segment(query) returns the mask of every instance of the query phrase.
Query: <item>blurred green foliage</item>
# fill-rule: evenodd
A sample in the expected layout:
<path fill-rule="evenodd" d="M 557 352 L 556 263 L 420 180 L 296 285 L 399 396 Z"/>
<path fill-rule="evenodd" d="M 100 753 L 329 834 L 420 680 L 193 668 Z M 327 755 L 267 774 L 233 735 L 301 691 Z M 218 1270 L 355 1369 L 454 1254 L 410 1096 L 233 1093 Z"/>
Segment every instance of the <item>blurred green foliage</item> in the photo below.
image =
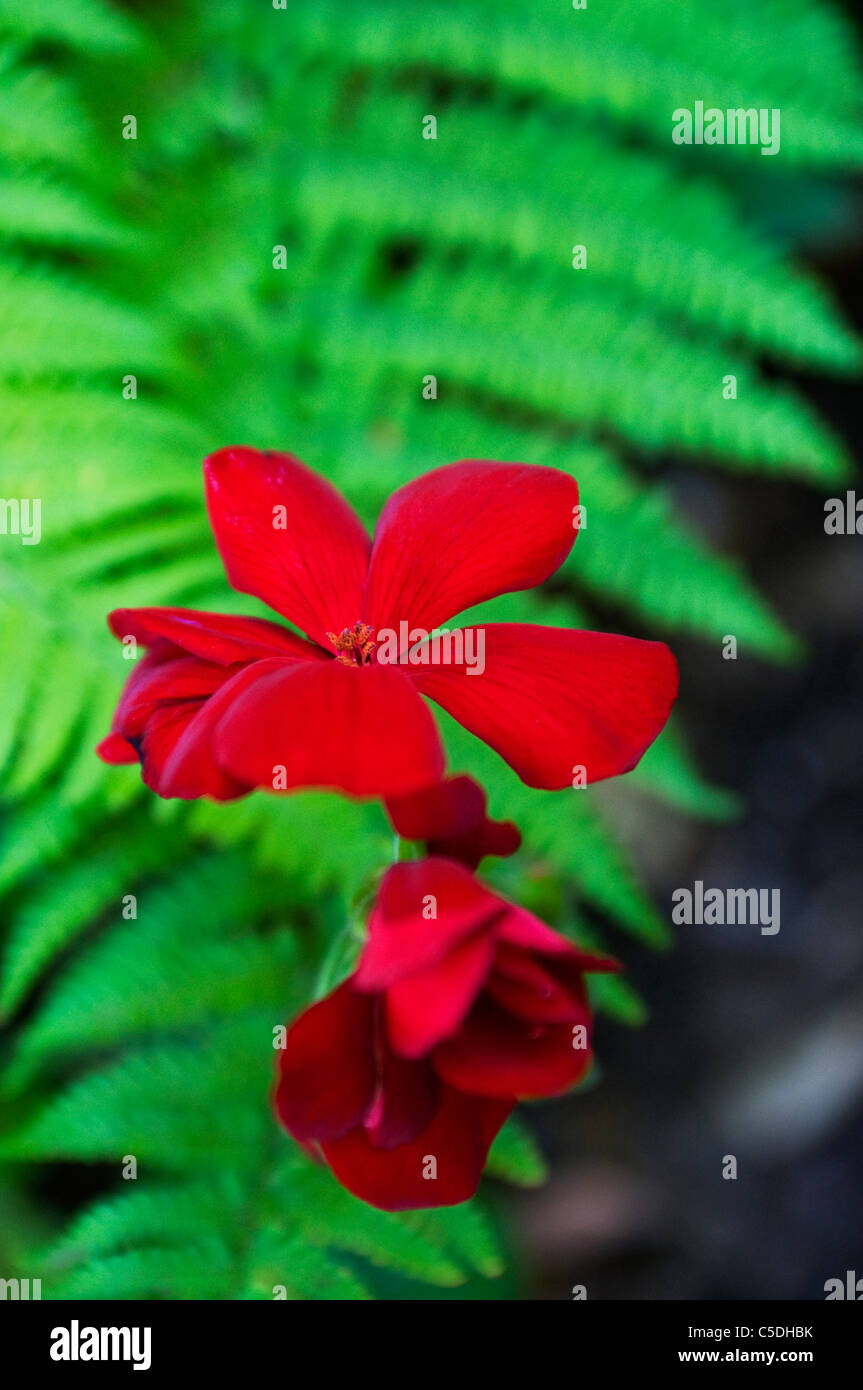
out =
<path fill-rule="evenodd" d="M 554 588 L 486 605 L 495 616 L 719 641 L 726 632 L 766 658 L 791 659 L 798 646 L 737 564 L 683 524 L 652 467 L 658 457 L 788 476 L 831 488 L 846 476 L 844 450 L 780 373 L 784 367 L 856 372 L 861 350 L 820 286 L 767 224 L 764 207 L 798 208 L 786 226 L 804 230 L 862 156 L 860 77 L 848 28 L 832 5 L 801 0 L 656 0 L 572 9 L 567 0 L 324 0 L 110 3 L 106 0 L 0 0 L 0 493 L 43 500 L 41 545 L 0 536 L 0 889 L 3 913 L 0 1012 L 4 1026 L 0 1275 L 42 1277 L 44 1296 L 264 1297 L 355 1298 L 375 1292 L 376 1267 L 441 1287 L 501 1272 L 501 1243 L 479 1200 L 453 1211 L 389 1217 L 358 1204 L 289 1143 L 268 1114 L 271 1030 L 310 998 L 321 962 L 357 891 L 388 858 L 391 838 L 380 810 L 321 794 L 252 798 L 232 806 L 158 804 L 131 768 L 107 769 L 93 756 L 128 670 L 104 623 L 110 607 L 162 603 L 254 613 L 259 606 L 228 590 L 204 515 L 199 461 L 228 442 L 289 449 L 336 481 L 370 523 L 390 490 L 428 467 L 470 455 L 553 463 L 578 477 L 589 523 Z M 581 939 L 600 941 L 605 923 L 659 947 L 668 932 L 589 792 L 553 795 L 525 790 L 491 752 L 446 721 L 451 763 L 484 779 L 494 813 L 519 820 L 526 848 L 496 879 Z M 670 143 L 671 110 L 695 103 L 782 108 L 782 155 L 768 160 L 752 148 L 685 150 Z M 735 799 L 700 778 L 674 723 L 628 781 L 696 817 L 731 816 Z M 61 1235 L 39 1185 L 57 1162 L 101 1162 L 105 1190 Z M 490 1170 L 517 1183 L 541 1181 L 543 1164 L 524 1128 L 510 1125 L 496 1144 Z M 623 980 L 602 980 L 595 1002 L 625 1023 L 640 1023 L 645 1007 Z M 138 1182 L 119 1181 L 125 1154 L 138 1158 Z M 573 245 L 588 247 L 587 270 L 572 269 Z M 722 378 L 735 374 L 739 399 L 723 400 Z M 425 375 L 438 377 L 438 400 L 422 399 Z M 121 917 L 126 894 L 138 895 L 137 919 Z M 437 116 L 437 140 L 422 138 L 426 115 Z M 137 139 L 121 138 L 126 116 L 137 118 Z"/>

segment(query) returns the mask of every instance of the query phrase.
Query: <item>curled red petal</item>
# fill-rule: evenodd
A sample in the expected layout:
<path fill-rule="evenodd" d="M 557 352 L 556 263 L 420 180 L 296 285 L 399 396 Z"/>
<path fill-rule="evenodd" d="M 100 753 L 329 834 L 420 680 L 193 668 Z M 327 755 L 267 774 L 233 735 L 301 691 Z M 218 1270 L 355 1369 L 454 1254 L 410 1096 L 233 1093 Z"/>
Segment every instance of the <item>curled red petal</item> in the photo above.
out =
<path fill-rule="evenodd" d="M 451 857 L 468 866 L 475 869 L 486 856 L 508 857 L 518 851 L 522 842 L 521 833 L 513 822 L 495 821 L 484 817 L 483 823 L 471 831 L 463 834 L 450 836 L 439 840 L 428 840 L 427 847 L 429 854 Z"/>
<path fill-rule="evenodd" d="M 481 824 L 485 813 L 485 795 L 481 787 L 471 777 L 462 775 L 446 778 L 432 786 L 405 797 L 387 799 L 386 809 L 397 835 L 410 840 L 426 840 L 466 834 Z"/>
<path fill-rule="evenodd" d="M 98 748 L 103 758 L 106 752 L 117 762 L 141 761 L 142 781 L 159 795 L 211 795 L 219 799 L 230 799 L 248 790 L 223 775 L 213 761 L 211 749 L 205 751 L 196 783 L 179 793 L 166 790 L 164 778 L 165 767 L 174 751 L 205 708 L 211 695 L 231 678 L 232 670 L 188 655 L 168 642 L 160 641 L 136 664 L 126 684 L 115 714 L 112 734 Z"/>
<path fill-rule="evenodd" d="M 280 656 L 284 659 L 316 658 L 324 655 L 284 627 L 262 619 L 174 608 L 145 607 L 133 609 L 118 609 L 109 614 L 108 621 L 112 633 L 119 639 L 130 636 L 145 647 L 168 641 L 178 648 L 209 662 L 226 665 L 267 657 Z"/>
<path fill-rule="evenodd" d="M 135 664 L 119 700 L 114 719 L 114 730 L 134 744 L 143 734 L 155 710 L 163 706 L 171 706 L 192 717 L 192 703 L 198 706 L 231 676 L 231 669 L 185 654 L 167 643 L 160 643 Z"/>
<path fill-rule="evenodd" d="M 249 792 L 250 785 L 232 777 L 215 761 L 214 732 L 221 717 L 240 693 L 261 676 L 285 667 L 284 658 L 256 660 L 245 665 L 223 666 L 190 655 L 161 638 L 147 654 L 137 662 L 127 682 L 116 710 L 112 735 L 99 747 L 121 761 L 140 760 L 144 783 L 163 797 L 195 798 L 206 795 L 218 800 L 229 800 Z"/>
<path fill-rule="evenodd" d="M 408 797 L 387 799 L 386 809 L 396 832 L 405 839 L 426 841 L 429 855 L 452 858 L 474 869 L 486 855 L 508 856 L 516 852 L 522 842 L 520 832 L 512 822 L 495 822 L 486 815 L 486 793 L 470 776 L 462 775 L 445 779 L 439 784 Z"/>
<path fill-rule="evenodd" d="M 165 765 L 183 734 L 202 707 L 204 702 L 188 700 L 175 705 L 167 704 L 156 707 L 149 716 L 142 733 L 133 741 L 139 752 L 142 779 L 149 788 L 159 795 L 163 795 L 163 774 Z M 225 782 L 220 772 L 214 768 L 213 772 L 218 784 L 218 791 L 223 794 L 218 799 L 230 799 L 239 794 L 240 790 L 233 782 Z M 192 795 L 203 794 L 203 790 Z"/>
<path fill-rule="evenodd" d="M 284 662 L 267 659 L 236 668 L 200 706 L 195 714 L 185 725 L 165 761 L 160 774 L 159 791 L 162 796 L 186 799 L 207 795 L 217 800 L 231 799 L 251 790 L 251 784 L 234 777 L 217 762 L 215 755 L 216 734 L 223 717 L 230 712 L 240 695 L 271 674 L 285 669 Z"/>
<path fill-rule="evenodd" d="M 105 762 L 112 765 L 119 765 L 137 763 L 139 759 L 136 749 L 124 737 L 117 733 L 111 733 L 99 742 L 96 748 L 97 755 Z"/>

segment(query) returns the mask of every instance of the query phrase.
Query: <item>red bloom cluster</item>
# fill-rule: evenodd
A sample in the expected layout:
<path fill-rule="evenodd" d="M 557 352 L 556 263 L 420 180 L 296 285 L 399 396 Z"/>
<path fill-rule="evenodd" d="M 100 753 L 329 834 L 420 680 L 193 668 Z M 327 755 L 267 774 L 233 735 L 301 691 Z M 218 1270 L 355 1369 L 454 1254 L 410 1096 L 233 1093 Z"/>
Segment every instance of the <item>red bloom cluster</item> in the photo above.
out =
<path fill-rule="evenodd" d="M 305 634 L 270 621 L 170 608 L 120 609 L 110 615 L 111 630 L 149 649 L 128 680 L 100 754 L 107 762 L 140 762 L 144 781 L 161 796 L 229 800 L 255 789 L 334 788 L 350 795 L 380 797 L 399 836 L 425 843 L 426 859 L 392 866 L 381 883 L 356 972 L 292 1024 L 280 1062 L 276 1109 L 289 1132 L 323 1157 L 346 1188 L 383 1209 L 451 1204 L 474 1193 L 491 1143 L 518 1098 L 555 1095 L 579 1081 L 589 1065 L 591 1022 L 583 976 L 615 963 L 579 951 L 526 911 L 492 894 L 472 873 L 485 855 L 512 855 L 522 842 L 516 825 L 488 818 L 484 790 L 468 776 L 446 777 L 442 747 L 426 696 L 497 751 L 528 785 L 551 790 L 598 781 L 633 768 L 667 720 L 677 689 L 676 664 L 666 645 L 607 634 L 507 623 L 457 629 L 449 648 L 434 647 L 440 623 L 484 599 L 540 584 L 561 565 L 575 540 L 576 485 L 555 469 L 470 460 L 436 470 L 396 491 L 381 514 L 373 540 L 335 489 L 290 456 L 232 447 L 212 455 L 204 465 L 210 520 L 233 587 L 263 600 Z M 482 665 L 467 660 L 482 644 Z"/>
<path fill-rule="evenodd" d="M 434 857 L 388 869 L 369 921 L 369 937 L 354 975 L 301 1015 L 289 1031 L 281 1058 L 276 1103 L 282 1121 L 298 1141 L 316 1144 L 339 1181 L 363 1200 L 388 1210 L 458 1203 L 475 1193 L 490 1144 L 518 1098 L 557 1095 L 581 1079 L 590 1065 L 590 1019 L 583 974 L 616 969 L 615 962 L 579 951 L 528 912 L 491 893 L 462 864 Z"/>

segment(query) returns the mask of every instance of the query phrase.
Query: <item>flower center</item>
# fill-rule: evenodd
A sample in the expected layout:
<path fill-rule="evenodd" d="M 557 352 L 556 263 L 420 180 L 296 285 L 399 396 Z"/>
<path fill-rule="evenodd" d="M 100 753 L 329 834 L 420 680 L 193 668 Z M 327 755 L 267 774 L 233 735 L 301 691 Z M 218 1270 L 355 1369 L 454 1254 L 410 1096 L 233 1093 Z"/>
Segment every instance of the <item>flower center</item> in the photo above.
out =
<path fill-rule="evenodd" d="M 377 646 L 373 636 L 374 630 L 370 625 L 358 620 L 352 628 L 346 628 L 338 635 L 332 632 L 327 633 L 328 638 L 335 648 L 337 659 L 348 665 L 362 665 L 371 663 Z"/>

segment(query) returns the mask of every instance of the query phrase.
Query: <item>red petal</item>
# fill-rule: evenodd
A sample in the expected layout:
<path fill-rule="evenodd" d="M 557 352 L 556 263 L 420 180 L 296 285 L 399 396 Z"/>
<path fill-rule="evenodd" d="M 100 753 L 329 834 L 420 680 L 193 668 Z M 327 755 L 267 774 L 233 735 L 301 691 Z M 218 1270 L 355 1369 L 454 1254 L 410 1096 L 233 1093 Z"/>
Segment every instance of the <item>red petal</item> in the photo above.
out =
<path fill-rule="evenodd" d="M 105 762 L 112 765 L 130 764 L 139 762 L 138 754 L 134 747 L 118 733 L 111 733 L 98 743 L 95 752 Z"/>
<path fill-rule="evenodd" d="M 438 963 L 389 987 L 385 996 L 385 1012 L 387 1037 L 393 1049 L 402 1056 L 416 1058 L 427 1055 L 433 1047 L 455 1033 L 473 1005 L 487 978 L 495 955 L 495 941 L 491 933 L 479 933 L 458 944 Z"/>
<path fill-rule="evenodd" d="M 156 707 L 148 717 L 144 731 L 135 741 L 140 753 L 142 779 L 149 788 L 160 795 L 167 795 L 163 790 L 163 775 L 165 765 L 188 726 L 203 707 L 203 702 L 189 700 L 174 705 L 166 704 Z M 240 789 L 232 783 L 225 785 L 218 770 L 213 769 L 214 775 L 223 791 L 222 799 L 228 799 L 239 794 Z M 193 796 L 203 793 L 191 792 Z"/>
<path fill-rule="evenodd" d="M 284 668 L 284 659 L 255 661 L 244 666 L 228 668 L 189 656 L 161 638 L 150 652 L 137 663 L 125 687 L 115 715 L 113 737 L 117 737 L 140 755 L 143 781 L 161 796 L 191 798 L 208 795 L 221 801 L 234 798 L 250 790 L 249 785 L 227 775 L 216 763 L 213 742 L 215 726 L 239 693 L 261 676 Z"/>
<path fill-rule="evenodd" d="M 202 661 L 196 657 L 188 656 L 165 644 L 160 644 L 135 664 L 123 691 L 114 717 L 114 729 L 134 744 L 143 733 L 154 711 L 162 705 L 178 706 L 193 703 L 197 706 L 230 678 L 231 672 L 223 666 Z M 186 709 L 190 717 L 195 711 Z"/>
<path fill-rule="evenodd" d="M 437 786 L 408 797 L 387 799 L 386 810 L 397 833 L 405 839 L 426 841 L 429 855 L 455 859 L 474 869 L 486 855 L 509 856 L 521 845 L 521 834 L 513 823 L 491 821 L 486 814 L 486 793 L 471 777 L 463 775 L 445 779 Z"/>
<path fill-rule="evenodd" d="M 409 797 L 389 798 L 386 803 L 386 809 L 397 835 L 410 840 L 424 840 L 468 833 L 482 822 L 485 811 L 485 795 L 481 787 L 470 777 L 464 775 L 448 778 Z"/>
<path fill-rule="evenodd" d="M 612 958 L 589 952 L 577 947 L 525 909 L 509 903 L 509 910 L 498 924 L 497 939 L 503 945 L 508 945 L 555 958 L 559 961 L 571 963 L 584 973 L 606 973 L 620 970 L 620 964 Z"/>
<path fill-rule="evenodd" d="M 161 795 L 168 795 L 163 786 L 164 769 L 176 746 L 204 708 L 210 695 L 230 678 L 230 670 L 188 655 L 161 639 L 150 652 L 136 664 L 127 682 L 115 713 L 113 734 L 99 748 L 122 752 L 123 745 L 135 751 L 135 760 L 140 759 L 144 783 Z M 224 778 L 214 764 L 210 755 L 204 783 L 188 790 L 184 795 L 200 795 L 207 792 L 221 799 L 227 799 L 247 790 Z"/>
<path fill-rule="evenodd" d="M 542 1025 L 514 1017 L 484 997 L 475 1008 L 455 1037 L 437 1048 L 431 1058 L 436 1070 L 444 1081 L 470 1093 L 503 1097 L 513 1095 L 526 1098 L 554 1095 L 565 1091 L 584 1076 L 591 1059 L 590 1048 L 574 1048 L 573 1025 L 585 1025 L 589 1041 L 591 1016 L 585 1004 L 580 1016 L 566 1023 Z"/>
<path fill-rule="evenodd" d="M 279 655 L 284 659 L 315 658 L 322 654 L 285 628 L 261 619 L 172 608 L 115 609 L 108 617 L 109 628 L 118 639 L 131 635 L 145 647 L 164 640 L 204 660 L 225 665 Z"/>
<path fill-rule="evenodd" d="M 443 770 L 443 753 L 432 716 L 403 672 L 391 667 L 353 667 L 332 659 L 321 663 L 301 663 L 263 678 L 238 699 L 219 726 L 216 741 L 218 762 L 238 780 L 272 789 L 279 769 L 279 787 L 331 787 L 356 796 L 400 795 L 439 780 Z"/>
<path fill-rule="evenodd" d="M 290 455 L 239 447 L 222 449 L 203 462 L 211 526 L 230 582 L 235 589 L 257 596 L 322 645 L 328 647 L 327 631 L 338 632 L 364 618 L 360 603 L 371 543 L 360 521 L 334 487 Z M 284 517 L 284 528 L 273 526 Z"/>
<path fill-rule="evenodd" d="M 425 1062 L 407 1061 L 395 1055 L 382 1038 L 379 1090 L 372 1108 L 364 1120 L 364 1128 L 369 1142 L 374 1148 L 391 1149 L 409 1142 L 422 1133 L 432 1121 L 437 1110 L 440 1094 L 440 1083 L 434 1070 Z"/>
<path fill-rule="evenodd" d="M 491 624 L 476 632 L 485 632 L 485 670 L 479 675 L 469 675 L 463 666 L 445 665 L 407 668 L 419 689 L 450 712 L 461 724 L 495 749 L 528 785 L 548 789 L 570 787 L 583 766 L 588 784 L 631 770 L 664 726 L 678 689 L 676 661 L 665 644 L 600 633 L 516 624 Z"/>
<path fill-rule="evenodd" d="M 470 936 L 488 930 L 504 910 L 504 904 L 486 889 L 467 869 L 451 860 L 434 858 L 392 865 L 384 876 L 368 924 L 369 938 L 359 961 L 356 978 L 358 988 L 373 991 L 387 988 L 397 981 L 434 966 Z"/>
<path fill-rule="evenodd" d="M 521 833 L 513 822 L 497 822 L 486 818 L 481 825 L 468 833 L 439 840 L 432 839 L 426 844 L 429 854 L 451 857 L 475 870 L 485 856 L 507 857 L 515 853 L 520 847 L 522 840 Z"/>
<path fill-rule="evenodd" d="M 391 1211 L 452 1205 L 466 1200 L 475 1194 L 491 1143 L 513 1107 L 511 1101 L 477 1099 L 443 1086 L 436 1117 L 416 1139 L 394 1149 L 373 1148 L 364 1129 L 357 1128 L 343 1138 L 323 1145 L 323 1152 L 338 1181 L 359 1198 L 379 1208 Z M 436 1159 L 437 1177 L 424 1178 L 431 1158 Z"/>
<path fill-rule="evenodd" d="M 274 1100 L 280 1121 L 298 1141 L 336 1139 L 360 1124 L 372 1103 L 376 1082 L 373 1040 L 374 1001 L 356 992 L 348 980 L 329 995 L 305 1011 L 290 1028 L 279 1061 L 279 1078 Z"/>
<path fill-rule="evenodd" d="M 560 1023 L 580 1021 L 588 1004 L 583 979 L 579 971 L 575 969 L 560 976 L 540 957 L 534 957 L 523 951 L 503 945 L 499 946 L 487 987 L 488 993 L 505 1011 L 519 1018 L 539 1023 Z"/>
<path fill-rule="evenodd" d="M 400 620 L 429 631 L 465 608 L 501 593 L 534 587 L 549 577 L 565 559 L 575 539 L 573 511 L 578 501 L 577 485 L 569 475 L 548 467 L 467 460 L 434 470 L 401 488 L 388 500 L 376 528 L 361 616 L 374 626 L 398 629 Z"/>
<path fill-rule="evenodd" d="M 273 673 L 284 670 L 284 663 L 266 659 L 241 667 L 222 684 L 200 707 L 183 729 L 164 764 L 160 778 L 159 791 L 162 796 L 188 799 L 206 795 L 218 800 L 231 799 L 251 790 L 251 785 L 228 775 L 215 761 L 215 741 L 220 721 L 232 708 L 238 697 L 258 681 Z"/>

